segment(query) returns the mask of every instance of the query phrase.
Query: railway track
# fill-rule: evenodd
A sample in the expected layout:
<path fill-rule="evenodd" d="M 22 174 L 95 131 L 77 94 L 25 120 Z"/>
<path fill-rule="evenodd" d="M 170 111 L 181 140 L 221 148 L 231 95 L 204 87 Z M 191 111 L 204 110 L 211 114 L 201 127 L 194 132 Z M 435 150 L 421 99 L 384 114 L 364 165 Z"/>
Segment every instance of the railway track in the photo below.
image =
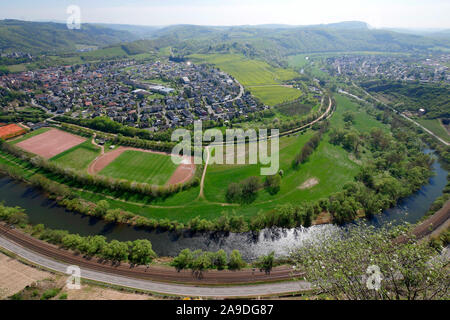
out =
<path fill-rule="evenodd" d="M 1 224 L 0 225 L 0 235 L 23 247 L 43 256 L 59 261 L 91 270 L 133 278 L 163 282 L 194 284 L 199 285 L 247 284 L 252 283 L 282 281 L 305 276 L 300 272 L 295 272 L 290 268 L 286 266 L 274 268 L 270 274 L 253 269 L 247 269 L 239 271 L 218 271 L 214 270 L 206 271 L 196 275 L 186 269 L 178 272 L 174 269 L 166 267 L 154 266 L 147 267 L 143 266 L 133 266 L 125 263 L 115 264 L 95 258 L 86 258 L 79 254 L 67 250 L 61 249 L 56 246 L 34 238 L 20 231 Z"/>

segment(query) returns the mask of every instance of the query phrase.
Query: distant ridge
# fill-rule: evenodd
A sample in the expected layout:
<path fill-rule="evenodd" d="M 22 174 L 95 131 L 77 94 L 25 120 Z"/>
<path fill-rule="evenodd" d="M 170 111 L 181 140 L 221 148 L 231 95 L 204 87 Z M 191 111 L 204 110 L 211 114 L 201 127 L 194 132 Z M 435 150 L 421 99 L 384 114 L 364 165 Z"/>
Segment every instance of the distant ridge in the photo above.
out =
<path fill-rule="evenodd" d="M 76 50 L 76 45 L 89 45 L 102 46 L 114 44 L 127 41 L 132 41 L 139 38 L 129 32 L 110 29 L 99 26 L 87 24 L 83 24 L 80 30 L 69 30 L 65 24 L 50 22 L 34 22 L 6 19 L 8 20 L 0 20 L 0 49 L 3 51 L 25 51 L 33 53 L 36 52 L 50 52 L 71 51 Z"/>
<path fill-rule="evenodd" d="M 0 20 L 0 51 L 53 52 L 75 51 L 78 45 L 104 46 L 119 45 L 129 54 L 136 54 L 171 46 L 175 55 L 186 55 L 194 53 L 239 53 L 251 57 L 259 57 L 268 60 L 276 60 L 283 56 L 302 53 L 356 51 L 372 51 L 395 52 L 437 50 L 450 48 L 450 34 L 448 30 L 426 35 L 419 35 L 411 33 L 403 33 L 387 30 L 370 28 L 367 23 L 359 21 L 349 21 L 327 24 L 296 26 L 277 24 L 237 26 L 220 26 L 174 25 L 165 27 L 112 24 L 83 24 L 81 30 L 68 30 L 65 24 L 50 22 L 32 22 L 16 20 Z"/>

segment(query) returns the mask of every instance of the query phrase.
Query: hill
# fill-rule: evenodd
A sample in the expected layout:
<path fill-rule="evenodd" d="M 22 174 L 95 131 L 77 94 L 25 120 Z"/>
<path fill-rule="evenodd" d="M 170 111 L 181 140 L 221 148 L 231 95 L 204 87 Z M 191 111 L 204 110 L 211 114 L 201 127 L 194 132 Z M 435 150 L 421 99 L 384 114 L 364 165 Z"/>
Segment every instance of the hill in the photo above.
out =
<path fill-rule="evenodd" d="M 65 24 L 49 22 L 33 22 L 14 20 L 0 20 L 0 50 L 6 52 L 17 51 L 21 51 L 33 53 L 46 52 L 50 52 L 73 51 L 77 49 L 77 45 L 98 46 L 104 46 L 117 43 L 136 40 L 138 37 L 127 31 L 119 30 L 115 30 L 96 25 L 83 24 L 80 30 L 69 30 Z"/>
<path fill-rule="evenodd" d="M 386 30 L 380 30 L 370 29 L 364 22 L 343 22 L 337 24 L 306 26 L 292 26 L 276 25 L 219 27 L 188 25 L 176 25 L 157 29 L 152 32 L 153 39 L 140 41 L 139 46 L 140 50 L 155 49 L 167 47 L 171 47 L 173 54 L 182 56 L 197 53 L 205 54 L 212 53 L 239 53 L 251 58 L 259 57 L 265 60 L 280 63 L 285 56 L 303 53 L 365 51 L 392 52 L 421 52 L 438 49 L 445 50 L 450 49 L 450 36 L 444 35 L 438 38 L 426 36 L 402 33 Z"/>

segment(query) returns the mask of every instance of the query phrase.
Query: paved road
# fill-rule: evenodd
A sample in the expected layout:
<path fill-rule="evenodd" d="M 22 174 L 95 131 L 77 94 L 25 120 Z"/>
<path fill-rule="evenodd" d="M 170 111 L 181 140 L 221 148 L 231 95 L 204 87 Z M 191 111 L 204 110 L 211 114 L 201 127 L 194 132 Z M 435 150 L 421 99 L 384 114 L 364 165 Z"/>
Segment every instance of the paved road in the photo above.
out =
<path fill-rule="evenodd" d="M 256 285 L 247 285 L 220 287 L 213 287 L 182 285 L 156 282 L 147 280 L 135 279 L 87 269 L 88 268 L 81 268 L 81 277 L 85 279 L 142 290 L 166 294 L 196 297 L 251 297 L 274 294 L 289 293 L 308 290 L 310 289 L 310 284 L 304 281 L 296 281 L 275 283 Z M 13 253 L 35 264 L 57 272 L 65 273 L 69 265 L 35 253 L 24 248 L 5 238 L 0 235 L 0 246 Z"/>

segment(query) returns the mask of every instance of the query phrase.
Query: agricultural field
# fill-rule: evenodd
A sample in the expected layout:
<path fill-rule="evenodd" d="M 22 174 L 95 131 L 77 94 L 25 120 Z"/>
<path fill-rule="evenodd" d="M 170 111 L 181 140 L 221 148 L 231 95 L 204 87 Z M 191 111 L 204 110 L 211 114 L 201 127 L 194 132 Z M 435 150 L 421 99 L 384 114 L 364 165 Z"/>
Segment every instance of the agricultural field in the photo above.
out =
<path fill-rule="evenodd" d="M 101 171 L 99 174 L 118 179 L 125 179 L 138 182 L 147 183 L 155 185 L 164 185 L 170 178 L 175 171 L 177 166 L 172 162 L 171 157 L 167 155 L 145 152 L 131 150 L 127 150 L 118 157 Z"/>
<path fill-rule="evenodd" d="M 221 70 L 230 74 L 238 80 L 243 86 L 251 86 L 276 84 L 280 84 L 284 81 L 291 80 L 299 75 L 294 71 L 289 69 L 276 68 L 271 66 L 265 62 L 258 60 L 254 60 L 246 58 L 243 56 L 232 54 L 212 54 L 208 55 L 197 54 L 189 56 L 193 62 L 196 62 L 213 64 L 220 68 Z"/>
<path fill-rule="evenodd" d="M 50 160 L 67 167 L 79 170 L 86 170 L 89 165 L 96 157 L 100 155 L 100 148 L 92 144 L 90 140 L 88 140 L 81 144 L 63 152 L 52 158 Z"/>
<path fill-rule="evenodd" d="M 450 142 L 450 135 L 446 129 L 445 129 L 441 123 L 440 119 L 415 119 L 416 121 L 435 134 L 441 138 L 448 142 Z"/>
<path fill-rule="evenodd" d="M 24 63 L 24 64 L 9 65 L 5 67 L 7 68 L 9 72 L 13 73 L 17 73 L 26 71 L 27 69 L 27 64 Z"/>
<path fill-rule="evenodd" d="M 295 89 L 281 86 L 285 81 L 291 80 L 300 76 L 293 70 L 273 67 L 264 61 L 249 59 L 239 55 L 231 54 L 212 54 L 210 55 L 196 54 L 190 56 L 191 60 L 196 63 L 207 63 L 215 65 L 225 72 L 231 75 L 235 78 L 245 87 L 264 103 L 270 105 L 274 105 L 289 100 L 294 100 L 300 96 L 301 92 Z"/>
<path fill-rule="evenodd" d="M 313 155 L 309 161 L 296 170 L 292 168 L 292 162 L 295 156 L 312 136 L 313 132 L 309 131 L 304 134 L 297 135 L 281 139 L 279 156 L 280 162 L 280 169 L 284 172 L 280 192 L 274 196 L 264 190 L 260 191 L 258 197 L 252 206 L 259 205 L 263 208 L 273 208 L 274 203 L 283 203 L 288 202 L 299 203 L 303 201 L 317 200 L 339 190 L 344 184 L 356 174 L 358 166 L 350 161 L 346 152 L 339 147 L 333 146 L 324 141 Z M 205 193 L 206 199 L 215 202 L 225 202 L 226 186 L 233 182 L 237 183 L 251 176 L 259 176 L 261 165 L 214 165 L 208 168 L 205 185 Z M 320 183 L 309 189 L 302 189 L 301 185 L 310 179 L 317 179 Z"/>
<path fill-rule="evenodd" d="M 301 91 L 295 88 L 286 87 L 282 86 L 262 86 L 258 87 L 256 86 L 254 87 L 250 87 L 249 89 L 255 97 L 262 101 L 266 104 L 272 106 L 297 99 L 302 95 Z"/>

